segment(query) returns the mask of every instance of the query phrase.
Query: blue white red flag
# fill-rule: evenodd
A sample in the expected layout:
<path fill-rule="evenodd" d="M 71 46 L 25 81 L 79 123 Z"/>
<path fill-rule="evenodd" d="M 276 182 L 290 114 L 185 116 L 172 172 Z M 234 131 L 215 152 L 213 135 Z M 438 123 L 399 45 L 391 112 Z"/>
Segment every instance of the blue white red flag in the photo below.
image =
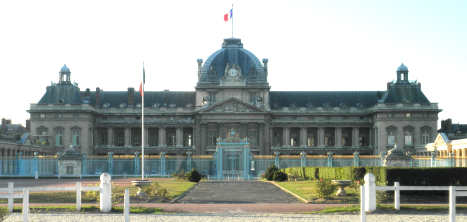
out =
<path fill-rule="evenodd" d="M 233 15 L 233 9 L 232 9 L 228 12 L 230 13 L 225 14 L 224 17 L 224 21 L 226 22 L 230 19 L 232 19 Z"/>

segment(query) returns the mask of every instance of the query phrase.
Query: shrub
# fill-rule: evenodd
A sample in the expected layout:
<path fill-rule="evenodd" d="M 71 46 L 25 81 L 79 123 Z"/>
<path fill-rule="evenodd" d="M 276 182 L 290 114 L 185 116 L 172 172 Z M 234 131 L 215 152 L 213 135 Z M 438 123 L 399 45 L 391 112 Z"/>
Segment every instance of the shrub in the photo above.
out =
<path fill-rule="evenodd" d="M 268 167 L 267 171 L 266 169 L 265 177 L 268 181 L 272 181 L 273 179 L 274 173 L 280 170 L 273 164 L 269 167 Z"/>
<path fill-rule="evenodd" d="M 7 207 L 0 207 L 0 221 L 3 221 L 8 217 L 9 213 Z"/>
<path fill-rule="evenodd" d="M 317 185 L 315 191 L 319 198 L 320 197 L 329 197 L 338 189 L 337 185 L 333 184 L 331 180 L 327 178 L 323 179 L 320 179 L 317 183 Z"/>
<path fill-rule="evenodd" d="M 124 189 L 119 187 L 119 185 L 117 184 L 111 183 L 112 190 L 111 195 L 111 197 L 112 207 L 116 207 L 118 203 L 122 203 L 124 199 Z M 96 199 L 97 202 L 100 202 L 100 192 L 98 191 L 88 191 L 85 196 Z M 95 184 L 94 187 L 100 187 L 100 182 L 99 182 Z M 88 187 L 93 187 L 93 185 L 89 183 Z"/>
<path fill-rule="evenodd" d="M 182 169 L 180 173 L 172 173 L 172 175 L 175 179 L 180 180 L 185 180 L 186 182 L 186 172 Z"/>
<path fill-rule="evenodd" d="M 189 182 L 194 182 L 198 183 L 201 179 L 201 175 L 194 167 L 191 171 L 186 174 L 186 180 L 191 181 Z"/>
<path fill-rule="evenodd" d="M 287 179 L 287 174 L 284 174 L 286 173 L 279 171 L 275 171 L 277 172 L 274 172 L 273 176 L 273 180 L 276 181 L 280 182 L 288 180 Z"/>
<path fill-rule="evenodd" d="M 162 188 L 161 187 L 157 182 L 152 182 L 150 185 L 142 187 L 142 191 L 146 193 L 149 197 L 153 198 L 158 197 L 166 197 L 167 193 L 167 190 Z"/>

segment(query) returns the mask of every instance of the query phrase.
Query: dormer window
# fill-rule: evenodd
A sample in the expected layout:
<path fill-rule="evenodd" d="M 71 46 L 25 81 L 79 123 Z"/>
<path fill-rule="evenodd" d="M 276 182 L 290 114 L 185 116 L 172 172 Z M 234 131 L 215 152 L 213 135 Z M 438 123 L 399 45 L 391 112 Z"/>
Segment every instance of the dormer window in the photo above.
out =
<path fill-rule="evenodd" d="M 169 103 L 169 107 L 173 107 L 172 108 L 176 107 L 176 104 L 175 103 L 171 103 L 170 105 Z"/>
<path fill-rule="evenodd" d="M 109 103 L 105 103 L 104 105 L 103 103 L 103 107 L 106 108 L 110 106 L 110 104 Z"/>
<path fill-rule="evenodd" d="M 153 104 L 153 107 L 159 107 L 161 106 L 157 103 Z"/>
<path fill-rule="evenodd" d="M 126 107 L 126 104 L 124 103 L 122 103 L 118 106 L 121 107 Z M 104 107 L 105 107 L 105 106 L 104 105 Z"/>
<path fill-rule="evenodd" d="M 142 107 L 141 103 L 137 103 L 136 106 L 137 107 Z"/>

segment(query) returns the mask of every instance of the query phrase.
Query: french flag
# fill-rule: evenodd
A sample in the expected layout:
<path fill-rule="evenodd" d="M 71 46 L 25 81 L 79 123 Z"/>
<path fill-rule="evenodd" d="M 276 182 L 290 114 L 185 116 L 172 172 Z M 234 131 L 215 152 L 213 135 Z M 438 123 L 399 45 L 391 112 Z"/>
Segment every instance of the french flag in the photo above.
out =
<path fill-rule="evenodd" d="M 228 18 L 232 19 L 233 15 L 233 9 L 231 9 L 230 12 L 224 15 L 224 21 L 226 22 L 230 19 Z M 230 13 L 230 17 L 229 15 Z"/>

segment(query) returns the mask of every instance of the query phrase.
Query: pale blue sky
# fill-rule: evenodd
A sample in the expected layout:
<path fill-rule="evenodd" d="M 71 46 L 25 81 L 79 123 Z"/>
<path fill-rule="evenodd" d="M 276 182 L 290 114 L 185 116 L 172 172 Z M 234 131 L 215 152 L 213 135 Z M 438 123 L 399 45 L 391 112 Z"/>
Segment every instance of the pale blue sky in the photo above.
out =
<path fill-rule="evenodd" d="M 440 119 L 452 118 L 454 122 L 467 123 L 463 90 L 466 86 L 467 62 L 467 1 L 352 1 L 5 1 L 0 1 L 0 64 L 2 99 L 0 117 L 12 118 L 13 122 L 24 124 L 30 103 L 37 103 L 44 93 L 47 85 L 58 80 L 58 72 L 65 62 L 71 70 L 71 78 L 79 83 L 81 90 L 99 87 L 107 91 L 126 91 L 128 86 L 138 88 L 142 70 L 142 61 L 145 61 L 147 78 L 146 90 L 176 90 L 193 91 L 197 80 L 197 58 L 206 60 L 209 55 L 220 48 L 224 38 L 231 37 L 231 22 L 223 22 L 223 15 L 234 5 L 234 37 L 241 38 L 245 48 L 254 53 L 260 59 L 269 57 L 269 82 L 273 90 L 332 91 L 346 90 L 351 91 L 386 91 L 386 83 L 396 78 L 396 70 L 403 60 L 409 71 L 409 79 L 422 82 L 422 90 L 431 102 L 437 102 L 442 110 Z"/>

